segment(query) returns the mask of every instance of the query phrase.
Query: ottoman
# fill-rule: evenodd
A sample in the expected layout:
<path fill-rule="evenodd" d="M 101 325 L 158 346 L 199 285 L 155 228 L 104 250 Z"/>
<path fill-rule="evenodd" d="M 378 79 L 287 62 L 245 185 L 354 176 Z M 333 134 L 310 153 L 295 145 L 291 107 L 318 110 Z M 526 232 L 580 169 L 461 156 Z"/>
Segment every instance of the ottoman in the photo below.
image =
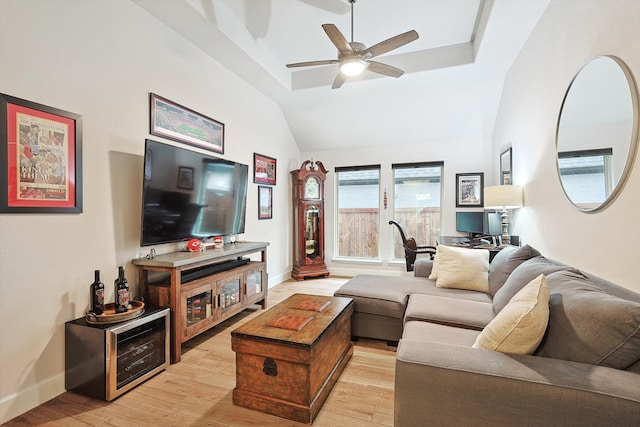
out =
<path fill-rule="evenodd" d="M 395 343 L 401 338 L 403 329 L 403 318 L 410 293 L 407 288 L 413 288 L 415 284 L 415 278 L 390 277 L 375 275 L 357 275 L 348 281 L 334 293 L 334 296 L 352 298 L 354 303 L 354 312 L 352 316 L 352 336 L 357 337 L 363 337 L 384 340 Z"/>

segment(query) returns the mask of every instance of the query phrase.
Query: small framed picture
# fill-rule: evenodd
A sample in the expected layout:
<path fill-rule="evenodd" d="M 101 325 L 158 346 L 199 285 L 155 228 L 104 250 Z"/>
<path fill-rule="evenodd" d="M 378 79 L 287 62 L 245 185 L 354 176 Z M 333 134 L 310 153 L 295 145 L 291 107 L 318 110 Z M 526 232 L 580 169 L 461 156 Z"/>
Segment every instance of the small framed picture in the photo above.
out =
<path fill-rule="evenodd" d="M 179 168 L 177 182 L 177 188 L 189 190 L 193 190 L 193 182 L 194 168 L 180 166 Z"/>
<path fill-rule="evenodd" d="M 258 220 L 268 219 L 272 219 L 272 187 L 264 186 L 258 186 L 258 193 L 259 201 L 258 205 L 259 209 L 258 214 Z"/>
<path fill-rule="evenodd" d="M 456 174 L 456 207 L 484 207 L 483 197 L 484 177 L 484 173 L 464 173 L 460 174 Z"/>
<path fill-rule="evenodd" d="M 276 159 L 274 158 L 263 155 L 254 152 L 254 183 L 272 185 L 276 185 Z"/>

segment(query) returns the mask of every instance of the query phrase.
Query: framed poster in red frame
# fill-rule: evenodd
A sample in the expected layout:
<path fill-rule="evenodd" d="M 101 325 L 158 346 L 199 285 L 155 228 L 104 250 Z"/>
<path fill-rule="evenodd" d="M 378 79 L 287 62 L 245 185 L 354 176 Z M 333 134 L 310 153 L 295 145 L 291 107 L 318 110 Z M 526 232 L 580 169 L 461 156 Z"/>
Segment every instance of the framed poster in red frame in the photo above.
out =
<path fill-rule="evenodd" d="M 0 213 L 82 213 L 82 116 L 55 108 L 0 93 Z"/>
<path fill-rule="evenodd" d="M 276 185 L 276 169 L 277 163 L 276 159 L 262 154 L 254 153 L 254 183 L 272 185 Z"/>

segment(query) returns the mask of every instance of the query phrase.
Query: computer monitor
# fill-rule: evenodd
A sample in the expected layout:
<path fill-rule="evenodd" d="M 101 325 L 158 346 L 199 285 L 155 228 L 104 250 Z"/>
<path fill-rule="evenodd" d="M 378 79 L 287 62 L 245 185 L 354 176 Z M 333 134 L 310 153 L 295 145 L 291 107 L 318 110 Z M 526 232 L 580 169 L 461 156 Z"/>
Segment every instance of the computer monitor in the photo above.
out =
<path fill-rule="evenodd" d="M 484 234 L 484 212 L 456 212 L 456 231 L 468 234 L 471 238 Z"/>
<path fill-rule="evenodd" d="M 466 233 L 471 238 L 482 236 L 498 236 L 502 235 L 501 212 L 456 212 L 456 232 Z"/>
<path fill-rule="evenodd" d="M 487 212 L 486 232 L 485 234 L 493 236 L 498 236 L 502 234 L 502 221 L 500 212 Z"/>

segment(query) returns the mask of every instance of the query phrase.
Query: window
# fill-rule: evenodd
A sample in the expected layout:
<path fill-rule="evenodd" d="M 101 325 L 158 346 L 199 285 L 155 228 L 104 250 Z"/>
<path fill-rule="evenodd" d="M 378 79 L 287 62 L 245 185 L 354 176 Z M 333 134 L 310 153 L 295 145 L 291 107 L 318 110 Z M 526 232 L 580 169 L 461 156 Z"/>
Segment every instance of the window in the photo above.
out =
<path fill-rule="evenodd" d="M 371 166 L 348 167 L 339 167 L 335 169 L 337 186 L 337 256 L 368 259 L 379 258 L 380 188 L 380 165 L 369 165 Z"/>
<path fill-rule="evenodd" d="M 558 153 L 558 167 L 563 187 L 568 197 L 576 206 L 587 208 L 597 206 L 607 199 L 611 193 L 613 188 L 612 163 L 613 154 L 611 149 L 586 150 Z"/>
<path fill-rule="evenodd" d="M 407 238 L 414 237 L 418 245 L 435 245 L 440 232 L 442 178 L 443 162 L 393 164 L 394 193 L 393 198 L 393 217 L 403 225 L 408 234 Z M 397 230 L 393 227 L 394 238 L 392 248 L 393 252 L 392 259 L 404 259 L 404 253 L 401 238 Z"/>

